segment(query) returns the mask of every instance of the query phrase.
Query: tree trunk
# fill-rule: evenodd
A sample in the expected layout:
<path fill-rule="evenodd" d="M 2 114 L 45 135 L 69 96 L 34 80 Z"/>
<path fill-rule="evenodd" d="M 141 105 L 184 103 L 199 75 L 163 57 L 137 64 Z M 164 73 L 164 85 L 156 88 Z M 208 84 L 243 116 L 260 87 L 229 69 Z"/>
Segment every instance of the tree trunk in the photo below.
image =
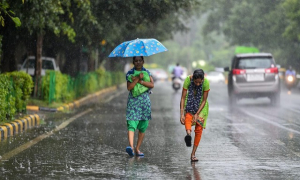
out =
<path fill-rule="evenodd" d="M 89 46 L 88 55 L 88 72 L 94 71 L 95 69 L 95 52 L 91 46 Z"/>
<path fill-rule="evenodd" d="M 2 53 L 3 51 L 2 57 L 1 68 L 1 72 L 9 72 L 14 71 L 17 69 L 15 59 L 15 55 L 16 41 L 11 39 L 13 38 L 12 37 L 8 35 L 3 37 L 2 46 Z"/>
<path fill-rule="evenodd" d="M 34 97 L 36 97 L 38 96 L 41 76 L 42 64 L 42 52 L 43 38 L 43 34 L 41 33 L 40 32 L 37 36 L 37 49 L 36 58 L 35 75 L 35 82 L 34 93 Z"/>

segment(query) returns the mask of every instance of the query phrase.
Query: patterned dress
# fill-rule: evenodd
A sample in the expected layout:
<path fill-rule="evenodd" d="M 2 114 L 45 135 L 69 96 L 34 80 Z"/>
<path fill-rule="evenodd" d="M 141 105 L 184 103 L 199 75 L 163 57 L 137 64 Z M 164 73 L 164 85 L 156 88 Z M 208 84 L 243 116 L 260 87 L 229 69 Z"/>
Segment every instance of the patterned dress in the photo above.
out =
<path fill-rule="evenodd" d="M 200 118 L 204 119 L 203 129 L 204 128 L 206 127 L 207 116 L 208 118 L 209 106 L 208 102 L 207 100 L 203 109 L 202 109 L 199 115 Z M 202 95 L 199 106 L 202 102 L 203 98 L 203 94 L 204 92 L 208 92 L 210 89 L 209 82 L 205 77 L 203 82 L 202 89 Z M 183 88 L 186 90 L 188 90 L 191 83 L 191 80 L 189 75 L 185 80 L 184 83 Z M 184 108 L 186 108 L 186 107 L 188 96 L 189 91 L 187 91 L 187 94 L 185 98 L 185 103 Z"/>
<path fill-rule="evenodd" d="M 146 92 L 134 98 L 131 92 L 129 92 L 127 104 L 126 116 L 126 120 L 132 120 L 136 121 L 143 120 L 151 120 L 151 104 L 149 95 L 149 91 L 146 91 Z M 132 69 L 127 72 L 126 76 L 126 80 L 129 82 L 128 78 L 130 74 L 134 74 L 135 68 Z M 151 74 L 147 69 L 143 68 L 142 67 L 142 71 L 146 71 L 151 77 Z"/>

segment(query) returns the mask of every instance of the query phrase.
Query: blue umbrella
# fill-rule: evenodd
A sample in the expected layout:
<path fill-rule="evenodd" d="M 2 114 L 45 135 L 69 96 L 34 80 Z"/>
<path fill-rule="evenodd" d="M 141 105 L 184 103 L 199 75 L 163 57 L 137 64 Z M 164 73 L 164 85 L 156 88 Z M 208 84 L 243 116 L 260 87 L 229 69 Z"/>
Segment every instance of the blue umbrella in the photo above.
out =
<path fill-rule="evenodd" d="M 124 57 L 143 56 L 150 56 L 158 53 L 167 51 L 167 50 L 158 40 L 154 39 L 137 39 L 133 40 L 124 42 L 119 45 L 112 51 L 108 57 Z"/>

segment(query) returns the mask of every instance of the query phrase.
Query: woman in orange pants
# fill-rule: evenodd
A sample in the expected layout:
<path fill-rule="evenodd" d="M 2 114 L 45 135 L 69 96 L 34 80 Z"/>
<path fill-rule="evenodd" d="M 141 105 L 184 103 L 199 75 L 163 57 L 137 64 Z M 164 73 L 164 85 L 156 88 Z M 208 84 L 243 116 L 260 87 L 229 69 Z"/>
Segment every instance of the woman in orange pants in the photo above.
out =
<path fill-rule="evenodd" d="M 195 155 L 198 146 L 202 135 L 202 131 L 206 128 L 206 119 L 207 121 L 209 107 L 207 99 L 209 90 L 210 90 L 209 86 L 209 82 L 204 76 L 204 72 L 202 69 L 194 70 L 194 74 L 187 77 L 184 82 L 181 99 L 180 104 L 180 120 L 181 124 L 185 125 L 186 132 L 185 141 L 187 146 L 190 147 L 192 138 L 191 136 L 192 126 L 195 125 L 195 136 L 193 149 L 191 155 L 191 162 L 199 161 L 198 160 Z"/>

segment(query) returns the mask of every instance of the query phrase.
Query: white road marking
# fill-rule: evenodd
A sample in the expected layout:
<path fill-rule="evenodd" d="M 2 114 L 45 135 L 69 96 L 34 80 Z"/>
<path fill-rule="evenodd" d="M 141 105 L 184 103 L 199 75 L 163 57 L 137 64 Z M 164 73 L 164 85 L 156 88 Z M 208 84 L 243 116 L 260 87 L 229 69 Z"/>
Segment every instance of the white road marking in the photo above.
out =
<path fill-rule="evenodd" d="M 252 114 L 246 111 L 247 110 L 242 110 L 241 108 L 241 112 L 242 111 L 249 116 L 251 116 L 257 119 L 259 119 L 273 125 L 282 129 L 287 130 L 291 132 L 293 132 L 299 134 L 300 134 L 300 132 L 296 130 L 289 128 L 286 127 L 281 125 L 282 124 L 277 123 L 265 118 L 258 116 L 254 114 Z"/>
<path fill-rule="evenodd" d="M 91 109 L 89 109 L 76 115 L 72 117 L 65 121 L 53 130 L 49 132 L 43 134 L 28 142 L 20 146 L 9 152 L 5 154 L 1 157 L 0 156 L 0 161 L 4 161 L 9 159 L 14 156 L 27 149 L 41 141 L 46 138 L 50 136 L 56 132 L 64 128 L 73 121 L 82 116 L 86 114 L 91 111 L 93 110 Z"/>
<path fill-rule="evenodd" d="M 274 143 L 279 144 L 277 145 L 285 146 L 285 143 L 279 140 L 275 140 Z"/>
<path fill-rule="evenodd" d="M 300 113 L 300 111 L 295 109 L 289 108 L 285 108 L 287 109 L 294 112 L 299 113 Z"/>
<path fill-rule="evenodd" d="M 254 130 L 255 132 L 255 129 L 252 124 L 246 123 L 231 123 L 232 126 L 236 128 L 234 129 L 236 129 L 238 133 L 244 133 L 250 131 L 252 132 Z M 230 120 L 234 118 L 233 117 L 228 115 L 223 115 L 223 117 Z M 250 130 L 245 131 L 245 128 L 244 128 L 243 132 L 240 128 L 236 127 L 238 126 L 242 127 L 246 127 Z M 257 133 L 264 136 L 266 134 L 260 131 L 256 131 L 256 133 Z"/>
<path fill-rule="evenodd" d="M 124 91 L 119 91 L 119 92 L 111 96 L 103 102 L 106 103 L 110 101 L 114 98 L 122 94 L 123 92 Z"/>

